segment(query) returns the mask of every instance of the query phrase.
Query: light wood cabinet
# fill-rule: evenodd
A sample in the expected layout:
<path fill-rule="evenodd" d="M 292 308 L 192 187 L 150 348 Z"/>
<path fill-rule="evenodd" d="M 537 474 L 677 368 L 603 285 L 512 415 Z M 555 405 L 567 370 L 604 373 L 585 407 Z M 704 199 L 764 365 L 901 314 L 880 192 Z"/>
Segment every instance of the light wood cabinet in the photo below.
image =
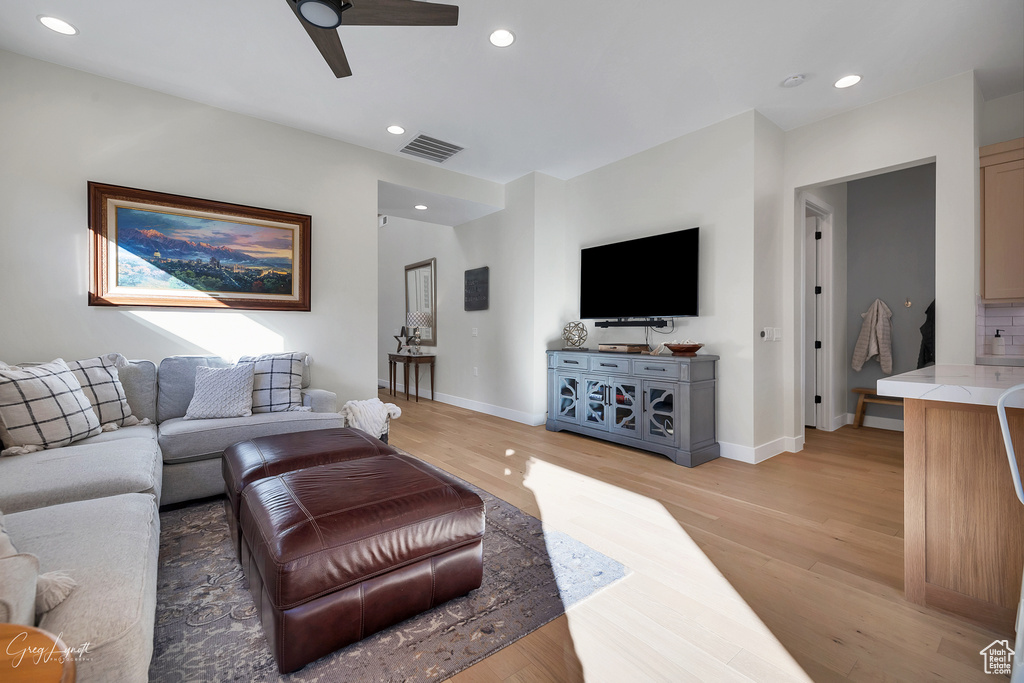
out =
<path fill-rule="evenodd" d="M 981 289 L 982 298 L 986 300 L 1024 300 L 1024 137 L 980 148 L 981 184 L 981 240 L 982 244 Z"/>
<path fill-rule="evenodd" d="M 1024 567 L 1024 509 L 1015 496 L 995 407 L 907 398 L 905 402 L 904 463 L 905 491 L 905 594 L 909 601 L 951 612 L 1003 634 L 1012 634 L 1021 591 L 1021 574 Z M 1024 410 L 1009 409 L 1008 420 L 1015 443 L 1024 443 Z M 1018 452 L 1018 461 L 1024 460 L 1024 453 Z"/>

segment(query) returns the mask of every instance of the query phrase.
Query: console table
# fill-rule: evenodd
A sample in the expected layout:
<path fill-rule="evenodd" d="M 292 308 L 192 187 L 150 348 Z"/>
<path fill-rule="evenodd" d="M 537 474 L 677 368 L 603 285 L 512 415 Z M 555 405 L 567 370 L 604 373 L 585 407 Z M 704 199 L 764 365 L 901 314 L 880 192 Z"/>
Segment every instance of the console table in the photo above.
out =
<path fill-rule="evenodd" d="M 548 412 L 546 427 L 549 431 L 570 431 L 665 455 L 678 464 L 693 467 L 718 457 L 720 448 L 716 438 L 716 362 L 719 357 L 714 355 L 682 356 L 658 356 L 590 351 L 548 351 Z"/>
<path fill-rule="evenodd" d="M 413 354 L 401 352 L 388 354 L 389 368 L 389 391 L 390 395 L 396 395 L 397 371 L 397 365 L 401 363 L 404 367 L 404 380 L 406 400 L 410 398 L 409 385 L 410 366 L 414 366 L 414 371 L 416 387 L 416 401 L 419 401 L 419 366 L 423 364 L 428 365 L 430 372 L 431 400 L 434 400 L 434 366 L 436 354 Z"/>

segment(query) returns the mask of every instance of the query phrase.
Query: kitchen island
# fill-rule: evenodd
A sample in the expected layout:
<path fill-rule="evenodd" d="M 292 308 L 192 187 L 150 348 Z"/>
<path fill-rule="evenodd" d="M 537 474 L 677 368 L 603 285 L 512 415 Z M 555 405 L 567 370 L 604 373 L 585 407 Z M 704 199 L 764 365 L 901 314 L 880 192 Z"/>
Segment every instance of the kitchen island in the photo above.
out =
<path fill-rule="evenodd" d="M 948 611 L 1004 634 L 1013 633 L 1024 567 L 1024 508 L 1015 494 L 995 408 L 996 400 L 1006 389 L 1024 382 L 1024 367 L 936 365 L 877 381 L 877 394 L 904 397 L 904 439 L 905 595 L 910 601 Z M 1024 450 L 1024 391 L 1013 395 L 1008 416 L 1020 467 Z"/>

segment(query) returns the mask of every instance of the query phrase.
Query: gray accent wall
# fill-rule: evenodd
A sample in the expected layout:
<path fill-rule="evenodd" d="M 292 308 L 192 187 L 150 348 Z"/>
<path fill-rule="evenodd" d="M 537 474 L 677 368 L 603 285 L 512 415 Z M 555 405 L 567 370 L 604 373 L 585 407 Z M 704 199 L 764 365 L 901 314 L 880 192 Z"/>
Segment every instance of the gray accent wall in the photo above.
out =
<path fill-rule="evenodd" d="M 892 310 L 893 375 L 916 369 L 922 337 L 919 329 L 925 320 L 925 310 L 935 297 L 935 163 L 848 182 L 847 201 L 847 357 L 848 387 L 875 387 L 878 379 L 885 377 L 877 358 L 870 359 L 859 373 L 852 370 L 851 364 L 854 349 L 863 324 L 861 316 L 878 297 Z M 902 419 L 902 408 L 869 403 L 866 413 L 871 416 Z M 848 412 L 855 413 L 857 398 L 851 391 L 846 395 Z M 913 303 L 908 309 L 904 304 L 907 298 Z"/>

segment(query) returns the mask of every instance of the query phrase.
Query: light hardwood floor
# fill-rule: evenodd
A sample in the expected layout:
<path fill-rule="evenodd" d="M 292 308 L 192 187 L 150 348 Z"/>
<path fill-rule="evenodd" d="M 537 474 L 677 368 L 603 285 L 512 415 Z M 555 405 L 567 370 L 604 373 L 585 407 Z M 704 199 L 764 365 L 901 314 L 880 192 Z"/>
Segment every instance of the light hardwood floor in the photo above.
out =
<path fill-rule="evenodd" d="M 456 676 L 456 683 L 483 681 L 624 681 L 643 680 L 988 681 L 1000 679 L 984 674 L 979 651 L 993 640 L 1005 637 L 903 599 L 903 478 L 901 433 L 846 427 L 833 433 L 809 430 L 803 452 L 782 454 L 757 466 L 721 459 L 688 470 L 662 457 L 571 434 L 557 433 L 426 400 L 411 402 L 380 392 L 380 399 L 401 406 L 404 415 L 391 423 L 391 443 L 493 493 L 630 567 L 631 575 L 569 610 L 567 614 Z"/>

